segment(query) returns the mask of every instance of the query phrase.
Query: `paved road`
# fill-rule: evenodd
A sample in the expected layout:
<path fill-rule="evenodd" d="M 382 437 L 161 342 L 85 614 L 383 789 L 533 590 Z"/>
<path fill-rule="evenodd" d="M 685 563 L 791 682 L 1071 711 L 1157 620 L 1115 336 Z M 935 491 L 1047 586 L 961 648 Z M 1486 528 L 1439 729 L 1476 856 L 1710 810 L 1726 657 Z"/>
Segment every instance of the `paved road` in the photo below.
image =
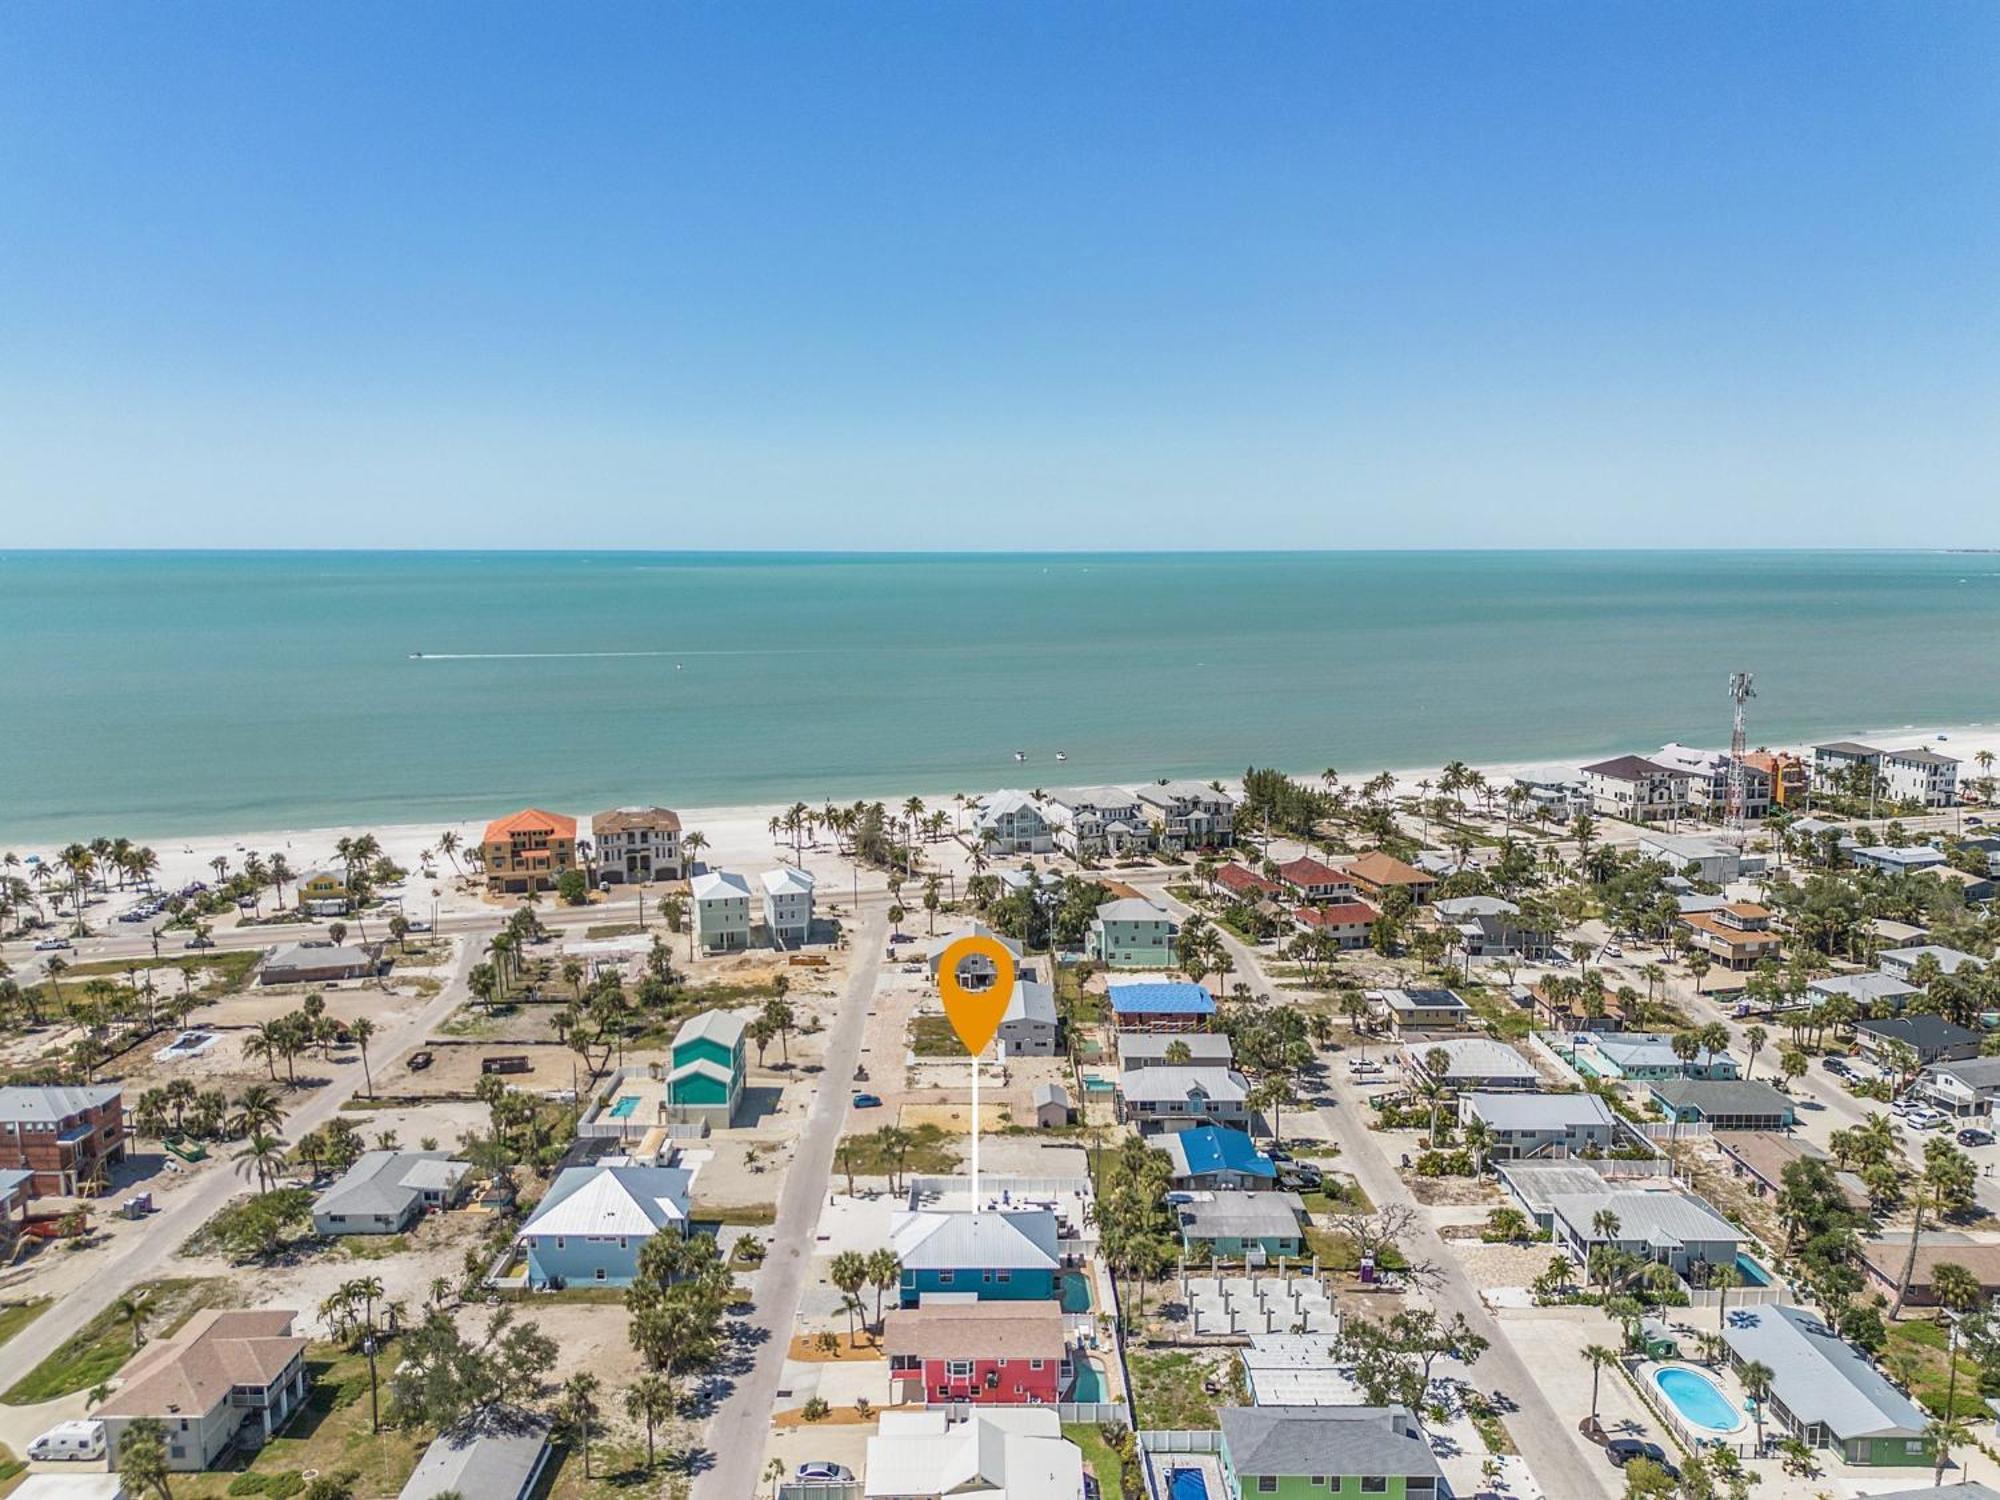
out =
<path fill-rule="evenodd" d="M 11 1387 L 50 1351 L 135 1285 L 163 1274 L 181 1245 L 231 1197 L 246 1187 L 226 1158 L 201 1168 L 191 1187 L 163 1198 L 163 1206 L 139 1232 L 122 1235 L 92 1279 L 69 1292 L 35 1323 L 31 1334 L 0 1345 L 0 1391 Z M 421 1043 L 450 1013 L 470 998 L 464 979 L 481 943 L 467 939 L 448 983 L 423 1010 L 384 1021 L 370 1047 L 370 1066 L 378 1077 Z M 287 1095 L 288 1114 L 282 1132 L 290 1142 L 327 1121 L 360 1090 L 364 1078 L 357 1062 L 320 1089 Z"/>
<path fill-rule="evenodd" d="M 1468 1374 L 1475 1385 L 1504 1398 L 1515 1409 L 1506 1416 L 1507 1427 L 1546 1496 L 1613 1498 L 1616 1473 L 1603 1460 L 1599 1451 L 1558 1415 L 1466 1275 L 1452 1248 L 1437 1235 L 1420 1211 L 1415 1242 L 1403 1248 L 1414 1260 L 1434 1262 L 1445 1274 L 1428 1295 L 1442 1317 L 1459 1314 L 1489 1342 L 1489 1349 Z M 1341 1149 L 1340 1166 L 1352 1172 L 1374 1203 L 1411 1202 L 1411 1196 L 1378 1139 L 1365 1125 L 1367 1107 L 1338 1068 L 1329 1071 L 1329 1085 L 1337 1104 L 1319 1111 Z M 1276 994 L 1253 950 L 1218 927 L 1217 931 L 1235 964 L 1235 971 L 1260 997 Z M 1160 898 L 1184 918 L 1189 909 L 1161 892 Z"/>
<path fill-rule="evenodd" d="M 769 1242 L 772 1250 L 757 1278 L 752 1326 L 766 1336 L 755 1351 L 753 1368 L 737 1384 L 710 1420 L 707 1437 L 714 1464 L 695 1479 L 693 1500 L 737 1500 L 760 1493 L 764 1449 L 792 1331 L 811 1264 L 818 1216 L 828 1191 L 835 1150 L 849 1104 L 849 1083 L 855 1069 L 887 937 L 886 908 L 868 913 L 854 939 L 855 966 L 828 1040 L 820 1081 L 793 1164 L 785 1180 Z"/>

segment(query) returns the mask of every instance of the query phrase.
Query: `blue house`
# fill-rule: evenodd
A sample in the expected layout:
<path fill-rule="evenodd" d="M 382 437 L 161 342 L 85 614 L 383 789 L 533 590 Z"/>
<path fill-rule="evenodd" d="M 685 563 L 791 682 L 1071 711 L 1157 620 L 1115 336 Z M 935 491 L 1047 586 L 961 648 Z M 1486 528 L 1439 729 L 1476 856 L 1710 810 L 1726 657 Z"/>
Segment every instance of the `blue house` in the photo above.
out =
<path fill-rule="evenodd" d="M 1171 1164 L 1170 1185 L 1177 1189 L 1207 1190 L 1224 1189 L 1254 1190 L 1274 1185 L 1278 1173 L 1275 1163 L 1256 1148 L 1248 1133 L 1226 1127 L 1204 1125 L 1155 1137 L 1153 1144 L 1167 1155 Z"/>
<path fill-rule="evenodd" d="M 1204 1031 L 1215 1016 L 1215 999 L 1203 986 L 1189 982 L 1153 981 L 1111 982 L 1107 988 L 1116 1031 Z"/>
<path fill-rule="evenodd" d="M 973 1294 L 980 1300 L 1029 1300 L 1059 1296 L 1061 1261 L 1058 1224 L 1053 1210 L 901 1211 L 892 1219 L 889 1241 L 901 1265 L 900 1306 L 917 1307 L 925 1294 Z"/>
<path fill-rule="evenodd" d="M 538 1288 L 585 1284 L 627 1286 L 635 1279 L 641 1248 L 657 1232 L 689 1233 L 689 1190 L 693 1174 L 684 1169 L 616 1163 L 564 1168 L 516 1238 L 525 1255 L 529 1285 Z"/>

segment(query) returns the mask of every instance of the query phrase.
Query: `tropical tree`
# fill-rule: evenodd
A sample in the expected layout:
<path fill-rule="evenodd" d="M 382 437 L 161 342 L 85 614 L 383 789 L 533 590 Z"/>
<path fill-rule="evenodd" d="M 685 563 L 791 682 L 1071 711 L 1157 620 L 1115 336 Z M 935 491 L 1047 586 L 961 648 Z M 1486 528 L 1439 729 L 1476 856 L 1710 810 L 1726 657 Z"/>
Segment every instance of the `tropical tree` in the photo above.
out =
<path fill-rule="evenodd" d="M 1770 1367 L 1759 1361 L 1750 1361 L 1740 1369 L 1739 1377 L 1746 1392 L 1755 1403 L 1753 1415 L 1756 1426 L 1756 1451 L 1761 1454 L 1764 1446 L 1763 1423 L 1765 1408 L 1775 1375 Z"/>
<path fill-rule="evenodd" d="M 1616 1363 L 1618 1357 L 1615 1351 L 1605 1345 L 1593 1343 L 1585 1346 L 1581 1352 L 1592 1371 L 1592 1395 L 1590 1411 L 1590 1419 L 1594 1427 L 1598 1419 L 1599 1401 L 1599 1382 L 1604 1369 Z"/>
<path fill-rule="evenodd" d="M 648 1469 L 653 1467 L 655 1460 L 655 1436 L 657 1427 L 673 1415 L 677 1404 L 677 1394 L 672 1377 L 661 1373 L 647 1372 L 640 1375 L 626 1391 L 623 1404 L 628 1419 L 643 1426 L 645 1431 Z"/>
<path fill-rule="evenodd" d="M 142 1494 L 150 1490 L 164 1500 L 172 1500 L 167 1457 L 167 1438 L 164 1426 L 158 1418 L 140 1417 L 128 1423 L 119 1444 L 118 1469 L 126 1487 Z"/>
<path fill-rule="evenodd" d="M 560 1409 L 564 1427 L 578 1439 L 586 1481 L 592 1477 L 591 1458 L 591 1441 L 595 1423 L 600 1413 L 597 1397 L 600 1386 L 599 1377 L 587 1371 L 580 1371 L 566 1379 L 562 1388 Z"/>

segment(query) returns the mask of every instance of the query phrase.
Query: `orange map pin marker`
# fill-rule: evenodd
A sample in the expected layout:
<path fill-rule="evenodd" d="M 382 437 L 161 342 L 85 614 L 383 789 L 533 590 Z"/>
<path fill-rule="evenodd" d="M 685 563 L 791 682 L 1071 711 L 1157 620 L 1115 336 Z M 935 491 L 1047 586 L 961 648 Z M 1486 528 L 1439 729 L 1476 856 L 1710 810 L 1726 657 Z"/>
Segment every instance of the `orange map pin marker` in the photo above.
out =
<path fill-rule="evenodd" d="M 973 934 L 951 942 L 940 957 L 938 981 L 944 1009 L 955 1032 L 968 1052 L 975 1057 L 990 1043 L 1004 1017 L 1016 984 L 1013 954 L 994 937 Z M 970 988 L 960 979 L 961 966 L 974 957 L 984 958 L 992 967 L 994 979 L 984 987 Z"/>

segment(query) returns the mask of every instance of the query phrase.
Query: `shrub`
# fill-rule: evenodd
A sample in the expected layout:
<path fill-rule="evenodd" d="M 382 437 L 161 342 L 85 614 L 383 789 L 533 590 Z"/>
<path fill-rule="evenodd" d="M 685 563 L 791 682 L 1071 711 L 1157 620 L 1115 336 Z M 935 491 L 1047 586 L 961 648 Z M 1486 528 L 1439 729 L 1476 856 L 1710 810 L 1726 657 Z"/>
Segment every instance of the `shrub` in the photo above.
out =
<path fill-rule="evenodd" d="M 809 1422 L 817 1422 L 829 1415 L 830 1407 L 826 1400 L 815 1395 L 807 1401 L 802 1409 L 802 1417 Z"/>

